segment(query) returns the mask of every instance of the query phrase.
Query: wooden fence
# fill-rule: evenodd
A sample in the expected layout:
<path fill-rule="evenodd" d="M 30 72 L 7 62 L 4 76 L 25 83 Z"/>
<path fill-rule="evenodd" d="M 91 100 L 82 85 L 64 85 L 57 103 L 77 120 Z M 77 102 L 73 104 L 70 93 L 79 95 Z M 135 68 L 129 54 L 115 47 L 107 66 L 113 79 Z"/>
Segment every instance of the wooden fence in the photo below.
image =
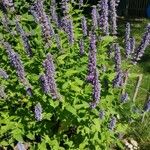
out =
<path fill-rule="evenodd" d="M 119 10 L 119 14 L 122 15 L 131 16 L 142 17 L 146 17 L 146 10 L 149 3 L 150 5 L 150 0 L 122 0 L 120 1 Z"/>

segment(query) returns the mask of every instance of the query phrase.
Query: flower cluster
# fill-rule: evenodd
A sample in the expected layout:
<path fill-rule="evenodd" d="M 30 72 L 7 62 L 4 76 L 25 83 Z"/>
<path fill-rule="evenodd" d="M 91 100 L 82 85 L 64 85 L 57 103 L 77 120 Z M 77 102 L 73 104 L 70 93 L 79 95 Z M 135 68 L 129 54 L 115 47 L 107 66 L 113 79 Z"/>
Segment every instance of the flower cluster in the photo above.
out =
<path fill-rule="evenodd" d="M 126 56 L 128 59 L 131 53 L 131 48 L 130 35 L 130 29 L 131 31 L 130 27 L 130 23 L 128 23 L 126 24 L 126 28 L 125 41 L 125 48 Z"/>
<path fill-rule="evenodd" d="M 99 0 L 98 6 L 98 10 L 99 8 L 100 15 L 99 19 L 100 27 L 102 30 L 104 34 L 108 35 L 109 34 L 109 30 L 108 17 L 108 0 L 101 0 L 100 2 Z"/>
<path fill-rule="evenodd" d="M 54 2 L 51 2 L 51 7 L 50 8 L 51 14 L 51 18 L 54 23 L 58 26 L 59 26 L 58 16 L 56 10 L 56 2 L 52 1 Z"/>
<path fill-rule="evenodd" d="M 123 93 L 121 96 L 121 103 L 125 103 L 128 99 L 128 93 Z"/>
<path fill-rule="evenodd" d="M 99 118 L 102 119 L 104 118 L 105 114 L 105 113 L 102 109 L 99 114 Z"/>
<path fill-rule="evenodd" d="M 49 43 L 50 45 L 50 40 L 53 35 L 54 35 L 54 31 L 52 25 L 51 27 L 50 21 L 44 10 L 43 3 L 43 1 L 39 0 L 38 0 L 31 6 L 30 10 L 32 14 L 40 24 L 42 29 L 42 31 L 45 41 Z"/>
<path fill-rule="evenodd" d="M 90 34 L 90 45 L 89 54 L 89 58 L 88 62 L 89 60 L 88 65 L 88 75 L 87 79 L 89 82 L 93 82 L 94 77 L 96 68 L 96 38 L 95 34 L 91 33 Z"/>
<path fill-rule="evenodd" d="M 7 8 L 13 12 L 15 11 L 13 0 L 2 0 L 2 3 L 5 8 Z"/>
<path fill-rule="evenodd" d="M 20 25 L 17 19 L 16 22 L 16 29 L 17 31 L 20 35 L 24 44 L 25 49 L 27 53 L 31 58 L 32 55 L 32 51 L 30 46 L 29 41 L 26 35 L 26 34 Z"/>
<path fill-rule="evenodd" d="M 30 85 L 28 81 L 25 76 L 24 66 L 23 66 L 22 62 L 18 53 L 14 52 L 14 51 L 11 46 L 8 42 L 3 42 L 3 44 L 5 48 L 9 58 L 12 66 L 16 69 L 17 74 L 20 80 L 26 88 L 26 86 L 29 87 L 30 87 Z"/>
<path fill-rule="evenodd" d="M 132 37 L 130 39 L 130 45 L 131 53 L 134 54 L 135 50 L 135 39 L 136 38 Z"/>
<path fill-rule="evenodd" d="M 93 29 L 97 29 L 98 25 L 97 18 L 97 12 L 98 14 L 96 6 L 93 6 L 92 11 L 92 25 Z"/>
<path fill-rule="evenodd" d="M 42 107 L 40 103 L 37 103 L 34 108 L 35 119 L 38 121 L 41 121 L 42 119 Z"/>
<path fill-rule="evenodd" d="M 8 43 L 7 42 L 3 43 L 5 48 L 10 60 L 12 66 L 16 69 L 18 77 L 20 78 L 20 80 L 24 82 L 25 81 L 26 81 L 25 77 L 25 73 L 24 68 L 20 59 L 19 55 L 15 52 L 14 51 L 11 47 L 12 46 Z"/>
<path fill-rule="evenodd" d="M 146 112 L 150 111 L 150 95 L 148 99 L 148 100 L 144 108 L 145 113 Z"/>
<path fill-rule="evenodd" d="M 150 24 L 148 24 L 147 27 L 146 31 L 139 46 L 135 49 L 134 55 L 132 60 L 135 65 L 139 59 L 140 61 L 140 59 L 143 55 L 145 50 L 150 43 Z"/>
<path fill-rule="evenodd" d="M 83 15 L 81 22 L 82 28 L 83 36 L 87 36 L 87 22 L 85 17 Z"/>
<path fill-rule="evenodd" d="M 121 68 L 121 55 L 120 51 L 119 44 L 116 43 L 113 45 L 114 49 L 114 53 L 115 67 L 115 71 L 118 72 Z"/>
<path fill-rule="evenodd" d="M 112 130 L 115 128 L 116 122 L 117 122 L 115 117 L 113 116 L 110 121 L 109 125 L 109 129 Z"/>
<path fill-rule="evenodd" d="M 4 79 L 8 79 L 9 76 L 8 75 L 4 70 L 0 68 L 0 77 L 1 75 Z"/>
<path fill-rule="evenodd" d="M 55 38 L 57 46 L 57 47 L 60 51 L 62 48 L 59 35 L 57 34 L 55 34 Z"/>
<path fill-rule="evenodd" d="M 62 0 L 61 3 L 61 8 L 63 12 L 64 17 L 65 16 L 68 15 L 69 11 L 69 7 L 68 0 Z"/>
<path fill-rule="evenodd" d="M 117 72 L 115 77 L 113 81 L 113 87 L 121 87 L 123 84 L 123 74 L 121 70 Z"/>
<path fill-rule="evenodd" d="M 116 7 L 118 6 L 118 2 L 115 0 L 110 0 L 110 4 L 109 2 L 110 8 L 110 20 L 112 33 L 114 35 L 118 34 L 117 33 L 117 16 Z"/>
<path fill-rule="evenodd" d="M 0 98 L 5 98 L 6 97 L 5 88 L 4 87 L 0 85 Z"/>
<path fill-rule="evenodd" d="M 80 39 L 79 43 L 80 55 L 83 55 L 84 53 L 84 43 L 83 39 Z"/>
<path fill-rule="evenodd" d="M 45 75 L 40 77 L 40 79 L 42 83 L 42 87 L 45 93 L 49 93 L 49 91 L 53 99 L 59 99 L 60 97 L 59 93 L 57 89 L 55 78 L 55 69 L 52 57 L 50 53 L 46 55 L 48 56 L 47 57 L 44 62 L 43 65 L 45 69 L 45 73 L 46 71 Z"/>

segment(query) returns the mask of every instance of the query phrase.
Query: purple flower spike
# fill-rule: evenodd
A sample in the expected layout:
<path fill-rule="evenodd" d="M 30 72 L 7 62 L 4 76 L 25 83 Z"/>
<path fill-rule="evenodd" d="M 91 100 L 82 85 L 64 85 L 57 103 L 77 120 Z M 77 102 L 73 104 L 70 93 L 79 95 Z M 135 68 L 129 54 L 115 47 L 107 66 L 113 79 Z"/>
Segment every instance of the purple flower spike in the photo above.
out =
<path fill-rule="evenodd" d="M 131 54 L 131 48 L 130 35 L 131 30 L 130 27 L 130 23 L 127 23 L 126 26 L 125 40 L 125 49 L 126 57 L 129 58 Z"/>
<path fill-rule="evenodd" d="M 98 25 L 97 18 L 97 11 L 96 6 L 93 6 L 92 13 L 92 24 L 94 29 L 97 29 Z"/>
<path fill-rule="evenodd" d="M 111 22 L 111 26 L 112 34 L 115 35 L 117 34 L 117 15 L 116 8 L 118 4 L 117 4 L 116 0 L 110 0 L 110 17 L 111 21 L 109 22 Z"/>
<path fill-rule="evenodd" d="M 105 113 L 102 109 L 102 111 L 100 111 L 99 116 L 100 119 L 103 119 L 105 115 Z"/>
<path fill-rule="evenodd" d="M 119 71 L 118 71 L 116 76 L 114 80 L 113 81 L 113 86 L 116 87 L 121 87 L 123 84 L 123 74 L 121 70 Z"/>
<path fill-rule="evenodd" d="M 121 103 L 125 103 L 128 99 L 128 93 L 125 93 L 121 95 Z"/>
<path fill-rule="evenodd" d="M 92 83 L 94 79 L 96 68 L 96 38 L 95 34 L 91 33 L 90 36 L 90 46 L 89 53 L 88 68 L 88 75 L 87 80 Z"/>
<path fill-rule="evenodd" d="M 36 16 L 36 21 L 38 21 L 40 23 L 43 35 L 45 42 L 47 42 L 50 47 L 51 42 L 50 41 L 52 35 L 53 37 L 54 33 L 54 32 L 49 20 L 49 18 L 46 14 L 44 10 L 43 3 L 43 1 L 39 0 L 38 0 L 31 6 L 30 10 L 31 12 L 34 16 L 35 18 Z"/>
<path fill-rule="evenodd" d="M 62 0 L 61 2 L 61 6 L 63 13 L 64 17 L 65 16 L 69 13 L 69 7 L 68 0 Z"/>
<path fill-rule="evenodd" d="M 101 91 L 101 87 L 98 77 L 98 71 L 96 70 L 93 83 L 94 86 L 93 91 L 93 100 L 97 102 L 99 102 L 100 98 Z"/>
<path fill-rule="evenodd" d="M 74 44 L 74 36 L 73 27 L 73 23 L 72 19 L 70 19 L 68 25 L 68 36 L 69 42 L 71 45 Z"/>
<path fill-rule="evenodd" d="M 32 55 L 32 51 L 30 46 L 29 41 L 24 31 L 17 20 L 16 21 L 16 29 L 17 31 L 20 35 L 24 44 L 24 48 L 25 48 L 27 54 L 31 57 Z"/>
<path fill-rule="evenodd" d="M 131 53 L 134 54 L 135 50 L 135 39 L 136 38 L 132 37 L 130 39 L 130 45 Z"/>
<path fill-rule="evenodd" d="M 108 0 L 101 0 L 100 2 L 99 0 L 98 7 L 98 8 L 100 12 L 100 19 L 99 17 L 100 21 L 99 19 L 100 27 L 105 35 L 108 35 L 109 34 L 109 30 L 108 17 Z"/>
<path fill-rule="evenodd" d="M 51 10 L 51 17 L 53 22 L 58 26 L 59 26 L 58 16 L 56 10 L 56 4 L 52 4 L 51 7 L 50 12 Z"/>
<path fill-rule="evenodd" d="M 45 75 L 41 75 L 39 79 L 40 79 L 41 85 L 44 92 L 47 93 L 49 92 L 49 87 L 47 79 Z"/>
<path fill-rule="evenodd" d="M 139 46 L 135 49 L 135 53 L 132 60 L 135 65 L 139 59 L 140 60 L 143 55 L 145 50 L 150 43 L 150 24 L 148 24 L 146 31 Z"/>
<path fill-rule="evenodd" d="M 146 112 L 149 112 L 150 110 L 150 95 L 148 99 L 148 100 L 144 108 L 145 113 Z"/>
<path fill-rule="evenodd" d="M 82 38 L 79 42 L 80 54 L 80 55 L 84 55 L 84 42 Z"/>
<path fill-rule="evenodd" d="M 7 74 L 4 70 L 0 68 L 0 77 L 1 75 L 4 79 L 8 79 L 9 76 Z"/>
<path fill-rule="evenodd" d="M 11 47 L 11 45 L 9 43 L 5 42 L 3 43 L 5 48 L 10 60 L 11 64 L 16 70 L 18 76 L 22 83 L 26 84 L 27 82 L 26 78 L 25 77 L 25 73 L 24 68 L 20 59 L 19 55 L 15 52 L 14 51 Z"/>
<path fill-rule="evenodd" d="M 10 10 L 14 12 L 15 10 L 13 0 L 2 0 L 2 3 L 4 7 L 9 9 Z"/>
<path fill-rule="evenodd" d="M 37 103 L 34 109 L 35 117 L 35 118 L 37 121 L 41 121 L 42 119 L 42 107 L 40 103 Z"/>
<path fill-rule="evenodd" d="M 87 22 L 85 17 L 83 16 L 81 21 L 82 27 L 82 31 L 84 36 L 87 36 Z"/>
<path fill-rule="evenodd" d="M 55 78 L 55 69 L 53 61 L 51 54 L 48 54 L 46 59 L 45 60 L 43 66 L 44 64 L 45 71 L 46 73 L 45 74 L 46 78 L 44 79 L 43 80 L 44 85 L 43 86 L 44 91 L 47 92 L 47 91 L 49 92 L 50 90 L 50 93 L 53 99 L 60 99 L 60 95 L 57 89 Z M 48 88 L 49 85 L 49 90 Z M 47 85 L 48 83 L 48 87 Z"/>
<path fill-rule="evenodd" d="M 114 130 L 116 123 L 117 122 L 115 117 L 112 117 L 109 124 L 109 128 L 110 130 Z"/>
<path fill-rule="evenodd" d="M 55 38 L 57 46 L 57 47 L 60 51 L 62 49 L 61 45 L 60 38 L 58 34 L 55 34 Z"/>
<path fill-rule="evenodd" d="M 0 98 L 5 98 L 6 97 L 5 88 L 4 87 L 0 85 Z"/>
<path fill-rule="evenodd" d="M 113 45 L 114 49 L 114 54 L 115 54 L 114 58 L 115 62 L 115 71 L 118 72 L 121 68 L 121 55 L 120 51 L 119 44 L 116 43 Z"/>

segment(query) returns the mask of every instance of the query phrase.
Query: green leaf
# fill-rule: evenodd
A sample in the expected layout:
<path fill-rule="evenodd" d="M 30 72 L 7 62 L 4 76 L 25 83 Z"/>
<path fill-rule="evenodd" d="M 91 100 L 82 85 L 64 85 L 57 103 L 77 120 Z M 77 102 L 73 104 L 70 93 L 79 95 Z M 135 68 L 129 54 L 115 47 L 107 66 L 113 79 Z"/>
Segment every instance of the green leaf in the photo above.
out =
<path fill-rule="evenodd" d="M 68 105 L 64 107 L 66 108 L 65 109 L 74 115 L 77 115 L 76 109 L 70 105 Z"/>
<path fill-rule="evenodd" d="M 34 134 L 32 134 L 31 132 L 26 135 L 28 139 L 29 138 L 30 140 L 34 140 L 35 137 Z"/>

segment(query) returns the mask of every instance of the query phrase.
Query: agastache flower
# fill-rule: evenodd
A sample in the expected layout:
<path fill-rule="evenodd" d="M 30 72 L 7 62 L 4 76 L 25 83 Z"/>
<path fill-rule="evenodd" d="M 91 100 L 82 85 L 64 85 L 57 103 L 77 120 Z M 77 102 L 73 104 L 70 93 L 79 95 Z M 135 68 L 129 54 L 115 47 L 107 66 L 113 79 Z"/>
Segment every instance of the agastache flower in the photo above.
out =
<path fill-rule="evenodd" d="M 92 11 L 92 25 L 95 30 L 98 26 L 97 17 L 97 11 L 96 6 L 93 6 Z"/>
<path fill-rule="evenodd" d="M 35 119 L 38 121 L 41 121 L 42 119 L 42 107 L 40 103 L 37 103 L 34 108 Z"/>
<path fill-rule="evenodd" d="M 125 103 L 128 99 L 128 93 L 123 93 L 121 96 L 121 103 Z"/>
<path fill-rule="evenodd" d="M 13 0 L 2 0 L 2 3 L 5 8 L 7 8 L 13 12 L 15 11 Z"/>
<path fill-rule="evenodd" d="M 80 55 L 83 55 L 84 53 L 84 43 L 83 39 L 80 39 L 79 44 L 80 51 Z"/>
<path fill-rule="evenodd" d="M 148 99 L 148 100 L 144 108 L 145 113 L 146 112 L 149 112 L 150 110 L 150 95 Z"/>
<path fill-rule="evenodd" d="M 20 59 L 19 55 L 15 52 L 14 51 L 11 47 L 11 45 L 9 43 L 5 42 L 3 43 L 5 48 L 10 60 L 12 66 L 16 69 L 17 73 L 18 76 L 21 81 L 25 84 L 27 81 L 25 77 L 25 73 L 24 68 Z"/>
<path fill-rule="evenodd" d="M 134 54 L 135 50 L 135 39 L 136 38 L 132 37 L 130 39 L 130 45 L 131 53 Z"/>
<path fill-rule="evenodd" d="M 108 17 L 108 0 L 101 0 L 100 2 L 99 0 L 98 6 L 100 13 L 100 17 L 99 20 L 100 18 L 99 23 L 100 21 L 100 27 L 105 35 L 108 35 L 109 34 L 109 30 Z"/>
<path fill-rule="evenodd" d="M 57 34 L 55 34 L 55 38 L 57 46 L 57 47 L 60 51 L 62 48 L 59 35 Z"/>
<path fill-rule="evenodd" d="M 56 10 L 56 5 L 53 5 L 52 3 L 51 7 L 50 12 L 51 10 L 51 17 L 54 23 L 58 26 L 59 26 L 58 16 Z"/>
<path fill-rule="evenodd" d="M 112 33 L 113 35 L 117 34 L 117 14 L 116 9 L 117 3 L 116 5 L 116 0 L 110 0 L 110 17 L 111 27 Z"/>
<path fill-rule="evenodd" d="M 88 68 L 88 75 L 87 79 L 89 82 L 93 82 L 94 76 L 96 69 L 96 38 L 95 34 L 91 33 L 90 36 L 90 46 L 89 53 Z"/>
<path fill-rule="evenodd" d="M 112 117 L 110 121 L 109 126 L 108 126 L 110 130 L 114 130 L 116 123 L 117 122 L 115 117 Z"/>
<path fill-rule="evenodd" d="M 18 142 L 17 145 L 18 150 L 26 150 L 24 146 L 21 142 Z"/>
<path fill-rule="evenodd" d="M 63 13 L 64 16 L 68 15 L 69 11 L 69 7 L 68 0 L 62 0 L 61 2 L 61 6 Z"/>
<path fill-rule="evenodd" d="M 4 87 L 0 85 L 0 98 L 5 98 L 6 97 L 5 88 Z"/>
<path fill-rule="evenodd" d="M 130 43 L 131 45 L 130 40 L 130 31 L 131 33 L 130 29 L 131 31 L 130 27 L 130 23 L 127 23 L 126 26 L 125 41 L 125 48 L 126 56 L 128 59 L 131 53 L 131 48 Z"/>
<path fill-rule="evenodd" d="M 4 70 L 0 68 L 0 77 L 1 75 L 4 79 L 8 79 L 9 76 L 8 75 Z"/>
<path fill-rule="evenodd" d="M 96 107 L 100 100 L 101 88 L 100 82 L 98 78 L 98 71 L 96 70 L 94 74 L 94 77 L 92 85 L 93 85 L 93 99 L 91 103 L 90 102 L 90 107 L 93 109 Z"/>
<path fill-rule="evenodd" d="M 43 35 L 45 40 L 49 45 L 50 43 L 50 41 L 51 37 L 54 33 L 53 29 L 50 23 L 49 19 L 44 10 L 43 3 L 43 1 L 39 0 L 38 0 L 31 6 L 30 10 L 33 15 L 37 18 L 36 20 L 40 23 L 42 30 Z"/>
<path fill-rule="evenodd" d="M 119 44 L 115 43 L 113 46 L 114 48 L 114 54 L 115 66 L 115 70 L 117 73 L 120 69 L 121 67 L 121 52 L 120 51 Z"/>
<path fill-rule="evenodd" d="M 83 15 L 81 22 L 83 35 L 86 36 L 87 36 L 87 22 L 85 17 Z"/>
<path fill-rule="evenodd" d="M 45 75 L 41 75 L 39 79 L 41 83 L 42 90 L 46 93 L 50 92 L 49 91 L 49 87 L 47 79 Z"/>
<path fill-rule="evenodd" d="M 121 70 L 117 72 L 115 77 L 113 81 L 113 87 L 121 87 L 123 84 L 123 74 Z"/>
<path fill-rule="evenodd" d="M 93 83 L 94 88 L 93 89 L 93 99 L 97 104 L 99 102 L 100 98 L 101 91 L 101 87 L 100 82 L 98 78 L 99 76 L 98 77 L 98 72 L 96 69 Z"/>
<path fill-rule="evenodd" d="M 132 60 L 135 65 L 139 59 L 140 61 L 140 59 L 143 55 L 145 50 L 150 43 L 150 24 L 148 24 L 147 27 L 146 31 L 139 46 L 135 49 L 135 53 L 133 57 L 133 60 Z"/>
<path fill-rule="evenodd" d="M 102 119 L 104 118 L 105 114 L 105 113 L 102 109 L 99 114 L 99 118 Z"/>
<path fill-rule="evenodd" d="M 53 61 L 51 54 L 48 54 L 46 59 L 45 60 L 43 64 L 45 69 L 46 74 L 45 72 L 45 74 L 49 88 L 50 93 L 53 99 L 59 99 L 60 97 L 60 95 L 57 89 L 56 82 L 54 76 L 55 78 L 55 69 Z"/>
<path fill-rule="evenodd" d="M 73 27 L 73 23 L 72 19 L 70 19 L 68 25 L 68 35 L 69 43 L 72 45 L 74 42 L 74 36 Z"/>
<path fill-rule="evenodd" d="M 17 31 L 20 35 L 24 44 L 25 49 L 27 53 L 31 58 L 32 55 L 32 51 L 30 46 L 29 41 L 26 35 L 26 34 L 20 25 L 17 19 L 16 22 L 16 29 Z"/>

